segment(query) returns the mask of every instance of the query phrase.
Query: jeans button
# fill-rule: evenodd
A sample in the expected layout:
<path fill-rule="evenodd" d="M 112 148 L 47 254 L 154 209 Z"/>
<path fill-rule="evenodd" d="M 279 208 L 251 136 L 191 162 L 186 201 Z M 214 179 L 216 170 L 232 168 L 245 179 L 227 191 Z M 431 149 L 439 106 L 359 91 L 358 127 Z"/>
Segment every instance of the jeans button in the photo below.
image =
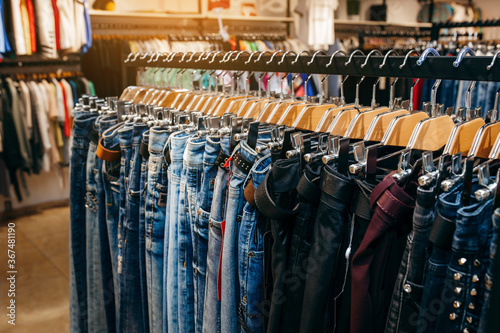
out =
<path fill-rule="evenodd" d="M 404 291 L 409 294 L 412 292 L 412 289 L 410 285 L 409 284 L 405 284 L 404 287 Z"/>

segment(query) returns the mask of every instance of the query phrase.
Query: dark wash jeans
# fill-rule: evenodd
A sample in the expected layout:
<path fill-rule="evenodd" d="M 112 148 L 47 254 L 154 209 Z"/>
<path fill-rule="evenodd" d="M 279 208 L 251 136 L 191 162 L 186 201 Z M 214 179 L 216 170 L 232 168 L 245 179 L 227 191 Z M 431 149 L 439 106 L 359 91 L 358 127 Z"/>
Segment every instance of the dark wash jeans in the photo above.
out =
<path fill-rule="evenodd" d="M 88 136 L 89 132 L 94 125 L 97 115 L 86 112 L 74 112 L 74 118 L 72 136 L 73 134 L 73 144 L 70 165 L 70 273 L 70 328 L 71 332 L 88 332 L 87 317 L 86 243 L 86 210 L 85 206 L 86 190 L 86 164 L 90 140 Z"/>
<path fill-rule="evenodd" d="M 298 158 L 292 158 L 277 161 L 272 165 L 270 173 L 266 177 L 257 189 L 255 196 L 256 203 L 259 210 L 267 219 L 271 227 L 272 238 L 273 240 L 271 248 L 265 247 L 264 251 L 265 261 L 270 262 L 270 265 L 266 265 L 265 269 L 271 269 L 271 271 L 265 271 L 265 276 L 272 276 L 272 295 L 267 295 L 265 308 L 263 310 L 264 317 L 268 315 L 265 311 L 269 311 L 269 320 L 267 330 L 269 332 L 279 332 L 281 323 L 282 309 L 284 303 L 289 301 L 284 298 L 285 286 L 285 275 L 287 268 L 287 263 L 293 228 L 293 223 L 295 216 L 298 212 L 298 204 L 296 187 L 300 178 L 300 164 Z"/>
<path fill-rule="evenodd" d="M 490 242 L 489 251 L 489 260 L 486 261 L 487 267 L 485 276 L 484 287 L 484 301 L 483 308 L 481 312 L 480 324 L 479 327 L 478 332 L 482 333 L 486 332 L 486 328 L 487 320 L 490 310 L 490 302 L 491 292 L 493 284 L 493 264 L 495 260 L 497 251 L 497 246 L 500 234 L 500 209 L 496 208 L 494 212 L 492 220 L 493 235 Z M 492 309 L 493 314 L 497 309 Z"/>
<path fill-rule="evenodd" d="M 434 332 L 437 319 L 443 308 L 441 301 L 441 291 L 443 290 L 447 267 L 451 256 L 451 248 L 443 248 L 433 243 L 430 257 L 425 268 L 425 280 L 422 297 L 420 305 L 420 312 L 418 316 L 416 332 L 420 333 L 429 332 Z M 461 207 L 461 198 L 462 187 L 460 186 L 449 192 L 440 195 L 437 202 L 436 215 L 436 219 L 441 218 L 447 222 L 455 224 L 458 209 Z"/>
<path fill-rule="evenodd" d="M 322 160 L 316 160 L 307 164 L 297 186 L 298 197 L 300 210 L 294 221 L 294 226 L 291 240 L 289 258 L 287 265 L 285 288 L 284 296 L 287 301 L 283 305 L 283 311 L 281 327 L 283 332 L 291 332 L 299 329 L 300 325 L 303 303 L 309 257 L 313 235 L 314 228 L 321 194 L 320 181 L 320 177 L 323 166 Z"/>
<path fill-rule="evenodd" d="M 429 240 L 429 236 L 435 216 L 435 203 L 434 188 L 429 189 L 419 188 L 417 191 L 416 203 L 413 218 L 413 228 L 408 237 L 395 286 L 386 326 L 386 332 L 415 332 L 419 313 L 420 304 L 423 292 L 424 272 L 431 245 Z"/>
<path fill-rule="evenodd" d="M 465 330 L 469 332 L 477 332 L 482 307 L 484 291 L 484 276 L 487 263 L 486 256 L 489 243 L 491 218 L 493 211 L 493 199 L 480 203 L 476 203 L 459 209 L 457 213 L 456 229 L 453 237 L 451 258 L 447 269 L 444 289 L 442 290 L 441 299 L 444 308 L 439 315 L 436 327 L 436 332 L 461 332 Z"/>
<path fill-rule="evenodd" d="M 144 320 L 142 306 L 140 277 L 139 260 L 139 228 L 140 178 L 141 156 L 139 153 L 140 144 L 142 139 L 142 134 L 148 127 L 143 124 L 135 124 L 132 126 L 130 159 L 124 162 L 129 165 L 128 185 L 126 194 L 125 213 L 122 228 L 122 266 L 120 284 L 120 311 L 119 328 L 120 332 L 143 332 L 144 328 Z"/>
<path fill-rule="evenodd" d="M 370 204 L 372 211 L 372 218 L 361 244 L 354 255 L 352 265 L 351 332 L 359 333 L 380 332 L 384 330 L 395 281 L 406 243 L 406 238 L 411 228 L 411 220 L 414 208 L 414 197 L 407 192 L 411 192 L 413 184 L 408 184 L 405 189 L 398 185 L 390 173 L 383 181 L 374 188 L 370 196 Z"/>
<path fill-rule="evenodd" d="M 321 196 L 313 231 L 309 256 L 306 269 L 306 277 L 301 318 L 300 327 L 300 332 L 325 332 L 328 320 L 327 315 L 328 304 L 333 298 L 333 281 L 337 274 L 339 255 L 339 250 L 345 229 L 348 224 L 349 218 L 348 206 L 351 201 L 354 189 L 354 184 L 349 175 L 343 175 L 337 172 L 337 166 L 334 164 L 325 166 L 322 171 L 320 180 Z"/>

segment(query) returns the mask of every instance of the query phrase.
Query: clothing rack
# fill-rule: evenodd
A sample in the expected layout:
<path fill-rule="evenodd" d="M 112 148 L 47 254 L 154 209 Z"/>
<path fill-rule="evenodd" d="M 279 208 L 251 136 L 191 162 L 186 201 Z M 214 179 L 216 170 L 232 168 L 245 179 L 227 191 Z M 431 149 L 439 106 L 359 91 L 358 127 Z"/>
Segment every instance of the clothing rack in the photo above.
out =
<path fill-rule="evenodd" d="M 18 57 L 14 59 L 4 58 L 0 65 L 0 75 L 30 74 L 49 73 L 55 73 L 63 71 L 68 72 L 81 72 L 80 56 L 73 55 L 72 56 L 68 56 L 61 59 L 44 59 L 40 57 L 26 56 Z"/>
<path fill-rule="evenodd" d="M 156 55 L 148 56 L 141 60 L 139 56 L 128 60 L 125 64 L 129 85 L 134 85 L 137 69 L 145 67 L 160 68 L 173 68 L 242 71 L 293 73 L 382 77 L 417 78 L 452 80 L 494 81 L 498 81 L 500 77 L 500 63 L 493 66 L 488 71 L 487 67 L 492 61 L 492 57 L 484 56 L 465 57 L 457 68 L 453 65 L 457 57 L 445 56 L 428 56 L 421 66 L 417 65 L 417 56 L 408 57 L 405 67 L 400 68 L 406 56 L 388 56 L 385 64 L 382 68 L 378 67 L 384 62 L 384 56 L 370 56 L 365 67 L 361 67 L 368 57 L 362 55 L 344 56 L 338 55 L 334 57 L 317 54 L 308 66 L 313 56 L 302 54 L 294 64 L 296 54 L 278 55 L 273 57 L 269 54 L 265 54 L 257 61 L 257 55 L 253 56 L 250 64 L 246 64 L 250 54 L 242 53 L 238 57 L 234 54 L 228 58 L 227 54 L 217 53 L 200 58 L 200 54 L 188 55 L 178 54 L 173 55 L 172 59 L 168 59 L 168 55 Z M 230 60 L 221 63 L 224 56 Z M 352 61 L 347 65 L 345 65 L 351 57 Z M 327 66 L 331 59 L 331 65 Z M 186 60 L 191 58 L 191 62 Z"/>
<path fill-rule="evenodd" d="M 475 27 L 500 27 L 500 19 L 496 19 L 494 20 L 482 20 L 471 22 L 452 22 L 434 23 L 431 29 L 431 39 L 436 40 L 439 38 L 440 30 L 446 28 L 452 28 Z"/>

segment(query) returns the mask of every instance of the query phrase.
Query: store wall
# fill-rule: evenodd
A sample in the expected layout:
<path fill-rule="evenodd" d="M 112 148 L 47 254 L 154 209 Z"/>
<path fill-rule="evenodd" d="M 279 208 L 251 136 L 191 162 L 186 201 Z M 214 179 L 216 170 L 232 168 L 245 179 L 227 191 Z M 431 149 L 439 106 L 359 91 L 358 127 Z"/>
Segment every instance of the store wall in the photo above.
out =
<path fill-rule="evenodd" d="M 30 195 L 28 196 L 23 193 L 23 199 L 21 202 L 17 201 L 13 188 L 11 188 L 11 201 L 13 209 L 21 209 L 25 207 L 42 204 L 49 202 L 53 202 L 61 200 L 65 200 L 69 198 L 69 168 L 63 168 L 62 176 L 62 185 L 56 169 L 48 173 L 42 173 L 39 175 L 26 176 L 26 182 Z M 5 203 L 6 199 L 0 196 L 0 212 L 5 211 Z"/>

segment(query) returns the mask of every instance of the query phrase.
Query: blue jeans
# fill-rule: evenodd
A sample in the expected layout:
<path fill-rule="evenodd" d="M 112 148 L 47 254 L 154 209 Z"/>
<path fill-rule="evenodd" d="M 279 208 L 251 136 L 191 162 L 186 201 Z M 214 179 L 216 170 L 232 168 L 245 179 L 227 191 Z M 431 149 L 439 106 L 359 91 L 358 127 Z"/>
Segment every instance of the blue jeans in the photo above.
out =
<path fill-rule="evenodd" d="M 193 263 L 194 259 L 194 255 L 203 254 L 198 252 L 198 237 L 195 237 L 196 203 L 197 196 L 201 187 L 201 177 L 203 169 L 203 158 L 204 148 L 206 140 L 204 138 L 190 137 L 187 141 L 183 157 L 183 168 L 180 185 L 178 225 L 178 237 L 177 235 L 179 256 L 178 261 L 178 294 L 179 328 L 181 332 L 194 332 L 196 323 L 195 318 L 195 303 L 194 268 Z"/>
<path fill-rule="evenodd" d="M 140 191 L 139 220 L 139 267 L 141 291 L 142 309 L 142 315 L 144 319 L 144 331 L 149 333 L 150 323 L 149 319 L 148 294 L 147 282 L 146 263 L 146 253 L 145 226 L 146 222 L 145 218 L 146 210 L 146 189 L 148 174 L 148 163 L 149 155 L 144 156 L 140 150 L 141 157 L 140 176 L 140 183 L 139 187 Z M 147 149 L 149 142 L 149 129 L 142 134 L 141 149 L 144 145 Z"/>
<path fill-rule="evenodd" d="M 408 236 L 405 250 L 402 260 L 395 286 L 386 324 L 386 332 L 413 332 L 416 328 L 419 312 L 419 308 L 423 291 L 424 273 L 425 265 L 427 261 L 430 248 L 429 236 L 434 219 L 435 213 L 435 200 L 434 189 L 428 189 L 419 188 L 417 192 L 415 208 L 413 218 L 413 228 Z"/>
<path fill-rule="evenodd" d="M 125 162 L 129 167 L 129 173 L 125 207 L 125 216 L 123 220 L 122 235 L 122 263 L 120 281 L 120 307 L 119 332 L 144 332 L 144 323 L 141 294 L 139 262 L 139 214 L 140 192 L 140 175 L 141 157 L 139 153 L 139 149 L 142 138 L 142 134 L 148 127 L 142 124 L 134 124 L 132 128 L 130 159 Z"/>
<path fill-rule="evenodd" d="M 444 282 L 446 275 L 446 271 L 451 255 L 449 248 L 443 248 L 434 244 L 432 250 L 431 255 L 425 269 L 425 280 L 420 308 L 420 312 L 417 321 L 417 328 L 416 332 L 420 333 L 427 332 L 434 332 L 435 330 L 437 319 L 442 311 L 441 296 L 441 292 L 444 286 Z M 461 196 L 462 188 L 459 187 L 447 193 L 440 194 L 437 204 L 436 215 L 440 215 L 442 218 L 451 223 L 455 222 L 458 209 L 461 207 Z"/>
<path fill-rule="evenodd" d="M 479 327 L 478 332 L 486 332 L 486 327 L 489 310 L 490 302 L 491 291 L 493 284 L 493 265 L 496 255 L 498 240 L 500 232 L 500 209 L 495 209 L 492 220 L 493 234 L 490 242 L 489 251 L 489 261 L 485 261 L 487 265 L 484 286 L 485 284 L 484 295 L 484 303 L 483 308 L 481 314 Z"/>
<path fill-rule="evenodd" d="M 225 224 L 223 228 L 224 231 L 221 270 L 221 326 L 222 332 L 237 332 L 237 305 L 239 302 L 239 292 L 237 256 L 238 242 L 237 234 L 240 226 L 243 212 L 244 201 L 243 185 L 248 175 L 248 173 L 239 169 L 233 159 L 230 164 L 230 176 Z M 257 160 L 258 154 L 248 145 L 246 141 L 242 141 L 232 154 L 234 156 L 238 153 L 248 162 L 252 164 Z"/>
<path fill-rule="evenodd" d="M 189 313 L 190 309 L 186 309 L 187 314 L 183 312 L 179 313 L 179 297 L 178 293 L 179 289 L 178 276 L 179 254 L 178 237 L 179 229 L 178 220 L 182 205 L 179 201 L 180 199 L 180 184 L 183 167 L 183 155 L 188 136 L 184 131 L 180 131 L 171 134 L 167 142 L 167 146 L 169 149 L 171 163 L 168 170 L 169 188 L 168 194 L 169 206 L 169 216 L 166 216 L 165 228 L 169 228 L 168 250 L 166 246 L 164 259 L 168 262 L 168 269 L 166 269 L 166 288 L 164 288 L 164 307 L 166 305 L 166 315 L 167 319 L 165 331 L 176 332 L 182 332 L 181 327 L 185 327 L 184 323 L 179 322 L 190 317 Z M 167 264 L 164 263 L 164 268 L 167 268 Z"/>
<path fill-rule="evenodd" d="M 193 259 L 193 266 L 195 293 L 195 329 L 197 333 L 203 332 L 203 324 L 204 306 L 207 265 L 207 259 L 209 232 L 209 219 L 213 196 L 216 175 L 218 169 L 215 164 L 220 148 L 220 141 L 218 137 L 207 136 L 203 158 L 203 169 L 201 181 L 201 187 L 197 197 L 196 209 L 197 213 L 194 226 Z"/>
<path fill-rule="evenodd" d="M 147 165 L 147 184 L 145 190 L 145 244 L 147 284 L 147 297 L 149 312 L 149 322 L 151 332 L 161 332 L 163 329 L 163 279 L 164 263 L 165 219 L 168 187 L 167 170 L 167 166 L 164 160 L 164 149 L 168 136 L 168 132 L 161 128 L 152 127 L 150 131 L 149 138 L 149 161 Z"/>
<path fill-rule="evenodd" d="M 224 218 L 225 210 L 227 199 L 228 171 L 219 165 L 215 181 L 212 205 L 210 210 L 209 225 L 209 233 L 207 255 L 207 264 L 204 307 L 203 316 L 203 332 L 212 333 L 217 333 L 221 332 L 221 304 L 218 292 L 218 277 L 222 240 L 222 229 L 221 224 Z M 230 140 L 229 136 L 224 136 L 220 138 L 220 151 L 226 155 L 230 155 Z"/>
<path fill-rule="evenodd" d="M 478 330 L 484 292 L 484 275 L 487 262 L 485 256 L 489 242 L 491 218 L 493 211 L 493 199 L 480 203 L 476 203 L 459 209 L 457 214 L 456 229 L 453 237 L 452 248 L 452 256 L 447 268 L 445 284 L 441 297 L 443 308 L 438 318 L 436 332 L 461 332 L 467 329 L 470 333 Z"/>
<path fill-rule="evenodd" d="M 109 246 L 106 250 L 101 243 L 101 239 L 107 236 L 103 195 L 101 178 L 102 174 L 102 160 L 96 157 L 97 142 L 90 142 L 87 160 L 87 169 L 86 186 L 87 190 L 86 201 L 86 225 L 87 245 L 86 249 L 87 263 L 87 284 L 88 314 L 88 328 L 89 332 L 96 332 L 100 330 L 108 331 L 106 311 L 108 309 L 105 298 L 105 288 L 109 287 L 108 283 L 112 283 L 112 278 L 104 285 L 104 264 L 106 260 L 105 256 L 109 254 Z M 104 118 L 101 116 L 96 119 L 95 129 L 98 130 Z M 114 302 L 114 298 L 107 297 L 109 302 Z M 110 257 L 107 262 L 110 264 Z"/>
<path fill-rule="evenodd" d="M 90 139 L 88 137 L 88 133 L 94 125 L 97 115 L 86 112 L 74 112 L 73 134 L 73 143 L 70 167 L 70 328 L 71 332 L 88 332 L 87 317 L 87 283 L 86 260 L 86 208 L 84 204 L 86 196 L 86 179 L 87 169 L 86 165 L 89 148 Z"/>
<path fill-rule="evenodd" d="M 256 206 L 247 202 L 243 209 L 242 221 L 238 231 L 238 244 L 240 245 L 238 249 L 238 279 L 240 290 L 240 297 L 238 301 L 238 319 L 244 332 L 263 332 L 264 328 L 263 323 L 264 323 L 262 314 L 263 288 L 262 284 L 263 278 L 263 261 L 264 255 L 263 224 L 265 224 L 265 219 L 259 212 Z M 254 190 L 261 184 L 270 168 L 271 164 L 270 154 L 258 160 L 255 164 L 250 172 L 252 183 L 246 186 L 253 186 Z"/>

